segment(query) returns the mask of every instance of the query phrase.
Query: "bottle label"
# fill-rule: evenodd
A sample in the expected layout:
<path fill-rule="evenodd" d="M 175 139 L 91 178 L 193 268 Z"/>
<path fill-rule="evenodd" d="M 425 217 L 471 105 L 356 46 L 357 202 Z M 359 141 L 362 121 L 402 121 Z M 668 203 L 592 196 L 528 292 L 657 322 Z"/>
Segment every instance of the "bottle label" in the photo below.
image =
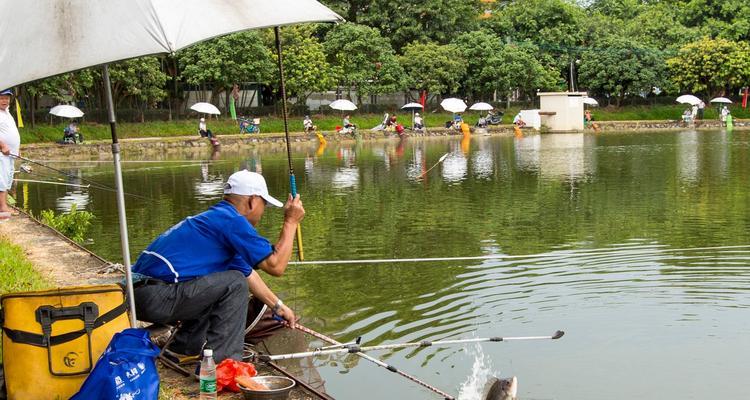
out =
<path fill-rule="evenodd" d="M 217 388 L 216 381 L 215 377 L 214 379 L 201 378 L 200 381 L 200 392 L 203 393 L 215 393 Z"/>

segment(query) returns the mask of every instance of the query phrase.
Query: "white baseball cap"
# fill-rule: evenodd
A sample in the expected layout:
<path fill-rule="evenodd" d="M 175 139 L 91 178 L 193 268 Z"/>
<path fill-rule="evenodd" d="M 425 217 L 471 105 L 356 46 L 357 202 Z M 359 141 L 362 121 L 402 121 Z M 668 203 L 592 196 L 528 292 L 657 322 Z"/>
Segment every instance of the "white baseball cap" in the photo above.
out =
<path fill-rule="evenodd" d="M 255 195 L 260 196 L 270 204 L 277 207 L 283 207 L 283 203 L 271 196 L 269 194 L 265 180 L 262 175 L 245 169 L 234 173 L 230 176 L 224 186 L 224 194 L 233 194 L 249 196 Z"/>

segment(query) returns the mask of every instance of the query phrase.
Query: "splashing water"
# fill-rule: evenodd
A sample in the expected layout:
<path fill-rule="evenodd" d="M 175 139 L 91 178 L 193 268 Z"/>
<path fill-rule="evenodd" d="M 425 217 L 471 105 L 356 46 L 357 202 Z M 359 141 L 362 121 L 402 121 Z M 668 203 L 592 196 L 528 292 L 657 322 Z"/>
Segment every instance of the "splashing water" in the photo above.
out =
<path fill-rule="evenodd" d="M 460 400 L 481 400 L 484 388 L 489 379 L 495 375 L 492 365 L 491 359 L 485 355 L 480 345 L 476 344 L 467 350 L 469 354 L 473 354 L 474 360 L 471 373 L 461 385 L 457 399 Z"/>

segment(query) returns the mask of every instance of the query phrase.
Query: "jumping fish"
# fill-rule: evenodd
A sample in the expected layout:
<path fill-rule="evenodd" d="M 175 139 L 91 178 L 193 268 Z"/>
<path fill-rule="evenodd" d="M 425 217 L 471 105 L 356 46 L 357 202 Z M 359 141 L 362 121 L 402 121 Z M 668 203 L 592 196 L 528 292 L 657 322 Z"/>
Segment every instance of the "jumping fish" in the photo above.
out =
<path fill-rule="evenodd" d="M 516 400 L 518 385 L 517 377 L 513 376 L 514 377 L 501 379 L 494 377 L 489 379 L 485 387 L 485 395 L 481 398 L 484 400 Z"/>

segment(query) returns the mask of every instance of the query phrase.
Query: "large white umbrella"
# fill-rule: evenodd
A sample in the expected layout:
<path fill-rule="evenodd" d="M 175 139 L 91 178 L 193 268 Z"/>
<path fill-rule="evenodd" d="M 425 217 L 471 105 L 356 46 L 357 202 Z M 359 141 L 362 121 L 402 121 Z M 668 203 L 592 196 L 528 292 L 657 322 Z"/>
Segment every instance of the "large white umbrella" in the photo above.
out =
<path fill-rule="evenodd" d="M 190 109 L 200 113 L 219 115 L 221 114 L 218 108 L 211 103 L 203 102 L 199 102 L 192 105 Z"/>
<path fill-rule="evenodd" d="M 422 104 L 414 102 L 410 102 L 412 103 L 408 103 L 401 107 L 401 109 L 408 110 L 410 110 L 412 113 L 411 126 L 413 130 L 415 125 L 414 121 L 415 117 L 415 111 L 420 110 L 424 109 L 423 108 Z"/>
<path fill-rule="evenodd" d="M 245 30 L 309 22 L 325 22 L 344 21 L 341 17 L 315 0 L 113 0 L 19 1 L 0 1 L 0 36 L 2 43 L 0 50 L 0 88 L 4 89 L 35 80 L 93 66 L 103 65 L 103 76 L 113 142 L 112 146 L 123 262 L 125 267 L 132 326 L 136 325 L 126 217 L 125 210 L 119 145 L 116 133 L 108 63 L 147 55 L 172 54 L 185 47 L 214 37 Z"/>
<path fill-rule="evenodd" d="M 589 97 L 584 97 L 582 101 L 583 101 L 583 104 L 585 104 L 593 106 L 597 106 L 599 105 L 598 101 L 593 98 Z"/>
<path fill-rule="evenodd" d="M 478 102 L 469 107 L 470 110 L 479 111 L 489 111 L 494 109 L 495 108 L 491 105 L 487 103 L 483 102 Z"/>
<path fill-rule="evenodd" d="M 711 100 L 710 99 L 710 103 L 717 103 L 730 104 L 733 102 L 729 99 L 724 97 L 718 97 Z"/>
<path fill-rule="evenodd" d="M 443 100 L 440 104 L 445 110 L 454 113 L 461 113 L 465 111 L 467 107 L 466 103 L 462 100 L 457 98 L 448 98 Z"/>
<path fill-rule="evenodd" d="M 58 105 L 50 109 L 49 113 L 56 116 L 66 118 L 80 118 L 85 114 L 81 110 L 74 106 L 70 105 Z"/>
<path fill-rule="evenodd" d="M 344 99 L 338 99 L 328 105 L 333 109 L 343 111 L 349 111 L 356 110 L 357 106 L 352 102 L 348 100 Z"/>
<path fill-rule="evenodd" d="M 419 110 L 423 109 L 423 108 L 422 104 L 414 102 L 410 103 L 408 103 L 401 107 L 401 109 L 408 110 Z"/>
<path fill-rule="evenodd" d="M 681 95 L 683 96 L 679 96 L 676 100 L 676 102 L 684 104 L 696 105 L 702 102 L 701 101 L 698 97 L 697 97 L 693 95 Z"/>
<path fill-rule="evenodd" d="M 239 31 L 308 22 L 342 21 L 341 17 L 315 0 L 119 0 L 13 1 L 0 1 L 0 36 L 2 43 L 0 50 L 0 90 L 30 81 L 80 69 L 146 55 L 173 53 L 192 44 L 215 37 Z"/>

